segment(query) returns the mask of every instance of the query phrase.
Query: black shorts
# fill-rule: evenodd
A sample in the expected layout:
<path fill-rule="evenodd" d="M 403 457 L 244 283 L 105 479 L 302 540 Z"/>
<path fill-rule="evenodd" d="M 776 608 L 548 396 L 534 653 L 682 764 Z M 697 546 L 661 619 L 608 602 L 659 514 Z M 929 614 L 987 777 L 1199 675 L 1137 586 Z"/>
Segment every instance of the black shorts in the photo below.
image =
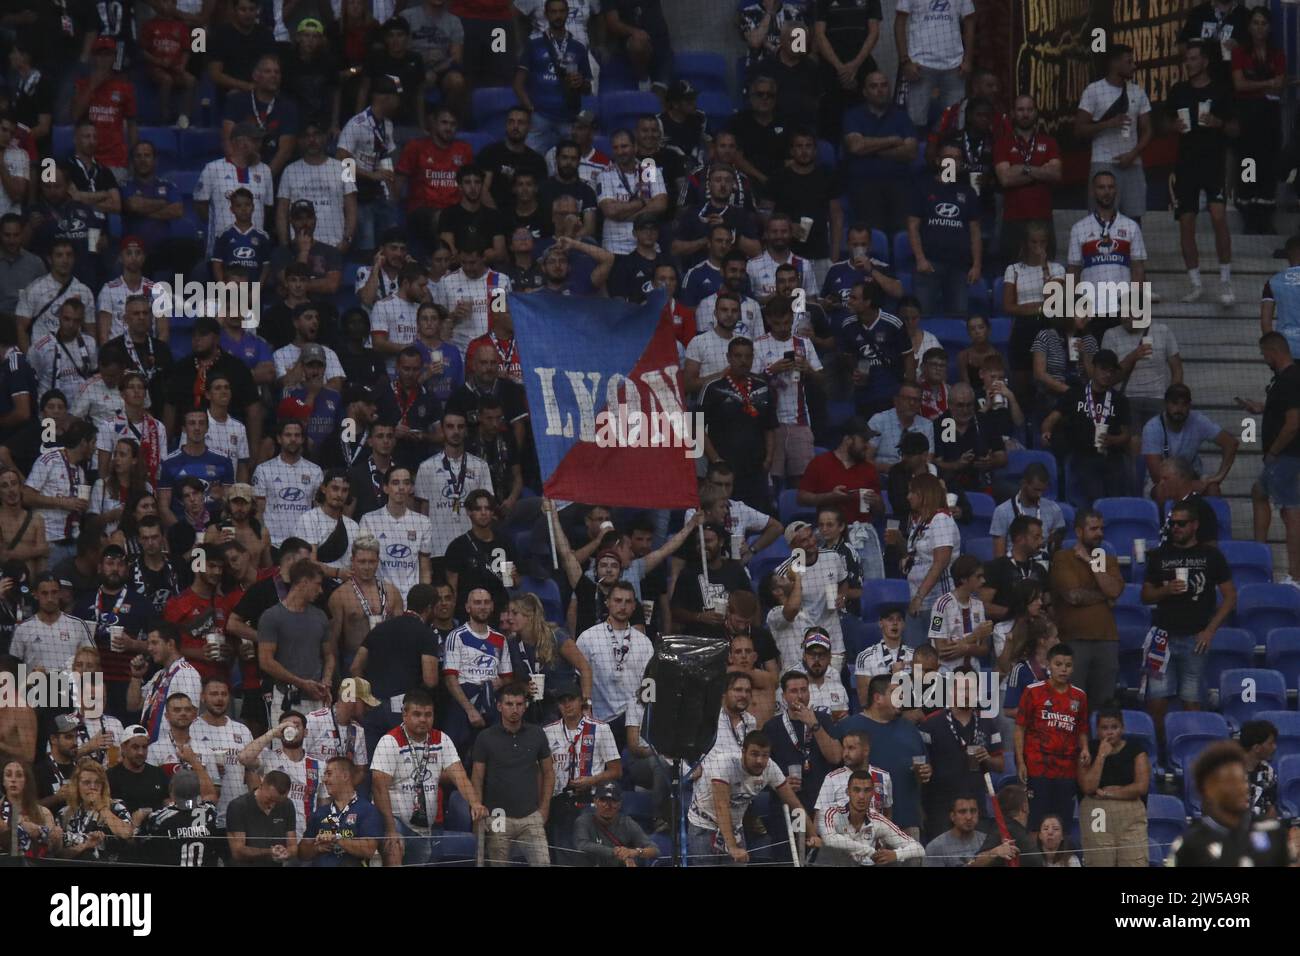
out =
<path fill-rule="evenodd" d="M 1223 162 L 1206 162 L 1202 161 L 1184 168 L 1177 168 L 1170 178 L 1170 191 L 1176 219 L 1188 214 L 1195 215 L 1199 210 L 1201 192 L 1206 194 L 1208 204 L 1224 204 L 1226 200 L 1225 189 L 1225 167 Z"/>

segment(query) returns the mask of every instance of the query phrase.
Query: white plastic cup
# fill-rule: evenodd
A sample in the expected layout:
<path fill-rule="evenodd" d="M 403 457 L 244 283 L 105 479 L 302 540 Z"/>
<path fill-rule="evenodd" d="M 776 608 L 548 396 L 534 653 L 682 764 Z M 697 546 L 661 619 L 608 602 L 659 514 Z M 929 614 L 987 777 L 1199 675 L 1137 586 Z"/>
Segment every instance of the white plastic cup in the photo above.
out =
<path fill-rule="evenodd" d="M 869 489 L 859 489 L 858 495 L 859 499 L 858 508 L 861 513 L 866 514 L 871 511 L 871 506 L 869 494 Z"/>
<path fill-rule="evenodd" d="M 1153 336 L 1144 336 L 1141 340 L 1141 345 L 1147 347 L 1154 348 L 1154 340 Z"/>
<path fill-rule="evenodd" d="M 384 622 L 384 615 L 380 614 L 372 614 L 367 617 L 371 630 L 377 627 Z"/>
<path fill-rule="evenodd" d="M 980 184 L 979 186 L 980 173 L 976 172 L 971 172 L 969 175 L 969 185 L 977 197 L 981 194 Z"/>
<path fill-rule="evenodd" d="M 1132 131 L 1133 121 L 1131 115 L 1125 115 L 1120 131 L 1121 138 L 1128 139 L 1132 137 Z"/>
<path fill-rule="evenodd" d="M 220 652 L 221 648 L 224 643 L 224 636 L 218 633 L 208 633 L 205 638 L 208 659 L 217 660 L 220 658 Z"/>
<path fill-rule="evenodd" d="M 77 496 L 80 500 L 88 502 L 90 501 L 92 490 L 92 486 L 88 484 L 79 484 L 77 487 Z"/>
<path fill-rule="evenodd" d="M 285 728 L 283 732 L 282 737 L 285 742 L 293 742 L 297 740 L 299 732 L 297 726 L 291 725 Z"/>
<path fill-rule="evenodd" d="M 1135 562 L 1141 563 L 1145 562 L 1146 556 L 1146 540 L 1138 538 L 1133 540 L 1133 550 Z"/>
<path fill-rule="evenodd" d="M 101 229 L 94 227 L 87 227 L 87 239 L 89 250 L 92 254 L 96 253 L 102 233 Z"/>
<path fill-rule="evenodd" d="M 1104 441 L 1109 428 L 1104 423 L 1098 423 L 1095 427 L 1094 444 L 1097 451 L 1100 452 L 1104 450 Z"/>
<path fill-rule="evenodd" d="M 649 623 L 653 617 L 654 607 L 654 600 L 642 600 L 642 606 L 643 614 L 647 623 Z"/>
<path fill-rule="evenodd" d="M 533 700 L 541 701 L 544 697 L 546 678 L 545 674 L 539 673 L 532 673 L 529 678 L 530 694 Z"/>
<path fill-rule="evenodd" d="M 1068 357 L 1069 361 L 1074 362 L 1079 361 L 1080 356 L 1078 339 L 1073 336 L 1068 336 L 1067 341 Z"/>
<path fill-rule="evenodd" d="M 958 496 L 953 493 L 948 493 L 946 496 L 947 508 L 955 508 L 958 504 Z"/>
<path fill-rule="evenodd" d="M 1177 113 L 1180 120 L 1187 128 L 1190 132 L 1191 123 L 1190 112 L 1190 108 L 1178 108 Z"/>
<path fill-rule="evenodd" d="M 730 554 L 733 559 L 740 559 L 745 539 L 743 534 L 739 533 L 732 533 L 730 536 Z"/>
<path fill-rule="evenodd" d="M 900 523 L 898 519 L 887 519 L 886 524 L 886 530 L 896 532 L 900 531 Z"/>
<path fill-rule="evenodd" d="M 241 320 L 241 328 L 248 331 L 256 330 L 259 326 L 259 319 L 254 313 L 250 312 L 244 314 Z"/>
<path fill-rule="evenodd" d="M 787 777 L 802 782 L 803 765 L 799 763 L 795 763 L 787 766 Z"/>
<path fill-rule="evenodd" d="M 114 652 L 122 652 L 125 650 L 124 639 L 124 627 L 120 626 L 110 626 L 108 630 L 110 638 L 110 649 Z"/>
<path fill-rule="evenodd" d="M 513 562 L 504 560 L 501 564 L 501 576 L 502 584 L 508 588 L 514 586 L 515 572 L 515 566 Z"/>
<path fill-rule="evenodd" d="M 807 241 L 814 223 L 813 219 L 809 217 L 801 217 L 799 221 L 799 239 L 802 243 Z"/>
<path fill-rule="evenodd" d="M 713 611 L 721 615 L 725 615 L 727 613 L 728 601 L 726 597 L 717 597 L 711 600 L 711 607 Z"/>
<path fill-rule="evenodd" d="M 1175 579 L 1186 584 L 1189 580 L 1189 571 L 1186 567 L 1175 568 Z"/>
<path fill-rule="evenodd" d="M 1212 114 L 1212 100 L 1203 100 L 1198 102 L 1198 123 L 1203 124 L 1206 117 Z"/>

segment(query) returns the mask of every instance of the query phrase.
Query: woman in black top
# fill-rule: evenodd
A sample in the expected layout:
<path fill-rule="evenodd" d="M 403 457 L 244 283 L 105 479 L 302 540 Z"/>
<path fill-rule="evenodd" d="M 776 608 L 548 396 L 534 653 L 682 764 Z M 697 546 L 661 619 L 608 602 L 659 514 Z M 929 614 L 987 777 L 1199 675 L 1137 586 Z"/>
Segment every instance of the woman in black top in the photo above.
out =
<path fill-rule="evenodd" d="M 1144 867 L 1148 861 L 1146 798 L 1149 790 L 1151 771 L 1150 758 L 1140 745 L 1124 737 L 1123 713 L 1117 709 L 1104 709 L 1098 713 L 1097 724 L 1098 739 L 1091 742 L 1092 762 L 1080 770 L 1078 780 L 1083 796 L 1080 805 L 1081 835 L 1088 867 Z M 1104 825 L 1099 827 L 1092 825 L 1092 820 L 1100 820 Z"/>
<path fill-rule="evenodd" d="M 542 700 L 533 702 L 535 709 L 530 716 L 543 725 L 559 718 L 557 693 L 566 686 L 580 688 L 583 701 L 591 699 L 591 670 L 589 662 L 566 632 L 545 619 L 545 612 L 539 597 L 530 593 L 523 593 L 511 600 L 501 619 L 502 626 L 508 637 L 507 649 L 511 659 L 514 679 L 528 681 L 534 674 L 544 679 Z"/>

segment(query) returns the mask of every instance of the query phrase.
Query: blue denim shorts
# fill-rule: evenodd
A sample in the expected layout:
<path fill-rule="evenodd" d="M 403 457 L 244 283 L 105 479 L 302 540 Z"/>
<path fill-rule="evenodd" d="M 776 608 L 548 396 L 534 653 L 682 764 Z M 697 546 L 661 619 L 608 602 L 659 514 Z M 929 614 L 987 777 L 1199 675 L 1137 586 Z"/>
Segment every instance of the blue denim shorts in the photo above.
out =
<path fill-rule="evenodd" d="M 1147 698 L 1171 698 L 1175 696 L 1188 703 L 1199 703 L 1201 699 L 1201 685 L 1208 654 L 1195 654 L 1196 639 L 1194 635 L 1169 638 L 1169 660 L 1164 673 L 1148 674 Z"/>
<path fill-rule="evenodd" d="M 1271 503 L 1281 508 L 1300 507 L 1300 457 L 1283 455 L 1272 462 L 1264 465 L 1259 481 Z"/>

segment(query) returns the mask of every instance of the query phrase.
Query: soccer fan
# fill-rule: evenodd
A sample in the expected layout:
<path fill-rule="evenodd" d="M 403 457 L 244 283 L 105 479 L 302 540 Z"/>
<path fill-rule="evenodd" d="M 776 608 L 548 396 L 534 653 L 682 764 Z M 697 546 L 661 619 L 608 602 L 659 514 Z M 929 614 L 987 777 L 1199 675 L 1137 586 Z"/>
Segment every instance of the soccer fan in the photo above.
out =
<path fill-rule="evenodd" d="M 1053 208 L 1052 187 L 1062 180 L 1062 158 L 1057 140 L 1039 128 L 1039 111 L 1034 98 L 1026 93 L 1016 97 L 1013 107 L 1009 135 L 999 136 L 994 143 L 994 159 L 997 182 L 1003 192 L 1003 211 L 999 242 L 1002 258 L 1009 263 L 1014 263 L 1028 235 L 1027 228 L 1031 223 L 1051 223 Z"/>
<path fill-rule="evenodd" d="M 193 237 L 178 237 L 172 231 L 171 223 L 183 216 L 182 193 L 171 179 L 157 174 L 157 148 L 145 139 L 135 144 L 131 152 L 131 178 L 120 184 L 123 213 L 123 228 L 126 235 L 141 237 L 148 255 L 145 273 L 159 271 L 168 276 L 187 271 L 201 252 L 201 243 Z"/>
<path fill-rule="evenodd" d="M 960 555 L 948 566 L 953 588 L 936 600 L 930 613 L 928 641 L 937 651 L 942 672 L 957 671 L 988 655 L 994 623 L 987 618 L 984 604 L 977 595 L 984 583 L 983 563 L 973 555 Z"/>
<path fill-rule="evenodd" d="M 299 110 L 294 97 L 285 95 L 281 85 L 282 74 L 280 57 L 272 53 L 259 56 L 252 70 L 250 91 L 234 90 L 226 94 L 221 128 L 223 151 L 228 154 L 232 151 L 231 140 L 234 130 L 241 125 L 255 125 L 262 132 L 260 156 L 277 180 L 294 154 L 300 126 Z"/>
<path fill-rule="evenodd" d="M 92 376 L 96 363 L 97 350 L 94 337 L 82 331 L 85 326 L 85 308 L 79 299 L 67 299 L 58 307 L 58 326 L 55 332 L 36 338 L 27 353 L 28 362 L 36 377 L 40 395 L 56 388 L 66 395 L 77 395 Z"/>
<path fill-rule="evenodd" d="M 1250 789 L 1244 752 L 1235 741 L 1223 741 L 1211 744 L 1202 751 L 1192 768 L 1194 784 L 1203 801 L 1205 816 L 1191 825 L 1169 848 L 1166 865 L 1172 867 L 1279 867 L 1294 865 L 1296 852 L 1288 847 L 1287 833 L 1275 820 L 1253 820 L 1250 811 Z"/>
<path fill-rule="evenodd" d="M 605 867 L 615 866 L 636 867 L 641 860 L 654 861 L 660 852 L 635 821 L 619 812 L 622 801 L 622 791 L 616 783 L 605 783 L 594 789 L 594 804 L 579 817 L 574 828 L 574 848 L 586 865 Z"/>
<path fill-rule="evenodd" d="M 613 132 L 610 139 L 614 159 L 609 169 L 601 173 L 595 184 L 600 210 L 605 220 L 601 243 L 608 251 L 618 254 L 631 252 L 636 247 L 632 222 L 639 214 L 648 213 L 661 217 L 668 211 L 669 199 L 663 173 L 656 164 L 649 178 L 644 176 L 636 156 L 634 139 L 629 131 L 624 129 Z"/>
<path fill-rule="evenodd" d="M 231 866 L 257 866 L 280 865 L 297 856 L 297 817 L 293 803 L 288 798 L 292 784 L 289 776 L 282 771 L 274 770 L 262 776 L 259 784 L 227 806 L 225 823 Z"/>
<path fill-rule="evenodd" d="M 253 124 L 240 124 L 231 131 L 229 157 L 210 162 L 203 170 L 194 191 L 195 212 L 200 220 L 208 224 L 208 243 L 206 251 L 209 260 L 214 256 L 218 238 L 237 225 L 234 197 L 243 189 L 251 194 L 252 204 L 247 213 L 249 223 L 264 235 L 267 219 L 274 214 L 274 183 L 272 170 L 260 159 L 259 150 L 264 134 L 261 128 Z"/>
<path fill-rule="evenodd" d="M 1089 744 L 1095 760 L 1079 772 L 1081 819 L 1098 819 L 1096 811 L 1101 810 L 1102 827 L 1081 827 L 1080 834 L 1088 866 L 1142 867 L 1147 865 L 1147 845 L 1148 837 L 1145 800 L 1150 788 L 1151 770 L 1150 756 L 1140 745 L 1125 738 L 1123 713 L 1115 708 L 1097 712 L 1097 738 Z"/>
<path fill-rule="evenodd" d="M 287 710 L 282 714 L 276 713 L 277 725 L 245 746 L 240 753 L 240 761 L 260 782 L 277 770 L 291 780 L 287 798 L 293 808 L 294 832 L 298 840 L 302 839 L 307 824 L 317 807 L 328 802 L 331 796 L 325 784 L 324 776 L 325 762 L 307 753 L 304 744 L 306 718 L 296 710 Z M 272 744 L 277 740 L 281 743 L 279 749 L 272 748 Z"/>
<path fill-rule="evenodd" d="M 166 805 L 155 810 L 138 826 L 137 839 L 142 845 L 144 858 L 154 866 L 217 867 L 224 852 L 224 834 L 216 821 L 216 810 L 211 793 L 205 789 L 202 777 L 192 770 L 181 770 L 172 776 Z"/>
<path fill-rule="evenodd" d="M 146 392 L 142 400 L 144 408 L 148 408 L 161 418 L 165 408 L 165 388 L 175 361 L 168 342 L 159 337 L 154 330 L 161 330 L 166 321 L 165 316 L 155 319 L 152 313 L 152 301 L 143 295 L 133 295 L 128 297 L 123 306 L 124 329 L 122 334 L 107 341 L 103 348 L 118 347 L 127 353 L 126 369 L 143 375 Z M 232 379 L 232 383 L 244 384 L 244 379 Z M 240 397 L 247 403 L 247 395 L 242 393 Z M 101 350 L 100 362 L 102 371 L 103 355 Z"/>
<path fill-rule="evenodd" d="M 1080 139 L 1092 141 L 1089 177 L 1094 187 L 1089 206 L 1113 223 L 1111 210 L 1119 209 L 1126 220 L 1139 223 L 1146 210 L 1146 184 L 1141 155 L 1153 137 L 1150 101 L 1144 88 L 1135 82 L 1136 66 L 1133 48 L 1123 44 L 1110 44 L 1104 57 L 1105 75 L 1085 88 L 1076 112 L 1074 132 Z M 1097 189 L 1098 176 L 1104 172 L 1111 173 L 1111 185 L 1105 195 Z M 1116 245 L 1124 246 L 1123 232 L 1117 232 Z M 1104 229 L 1101 239 L 1108 238 Z M 1129 225 L 1124 219 L 1118 225 Z"/>
<path fill-rule="evenodd" d="M 580 816 L 591 807 L 594 796 L 607 784 L 616 785 L 622 776 L 622 763 L 609 725 L 584 714 L 579 688 L 573 684 L 560 689 L 557 697 L 561 719 L 543 726 L 552 757 L 554 782 L 547 822 L 548 835 L 556 852 L 556 864 L 575 863 L 576 829 Z"/>
<path fill-rule="evenodd" d="M 631 701 L 640 692 L 642 675 L 654 652 L 653 645 L 645 635 L 631 626 L 631 618 L 637 601 L 635 589 L 628 582 L 618 581 L 611 588 L 607 600 L 608 618 L 580 633 L 577 639 L 577 648 L 590 663 L 592 675 L 592 715 L 610 725 L 615 739 L 621 750 L 626 734 L 625 714 Z"/>
<path fill-rule="evenodd" d="M 223 675 L 211 675 L 203 679 L 199 717 L 189 726 L 189 734 L 197 753 L 210 754 L 219 776 L 220 794 L 216 802 L 219 826 L 226 826 L 231 803 L 249 793 L 243 767 L 239 761 L 239 753 L 253 740 L 253 735 L 245 724 L 231 718 L 228 712 L 231 698 L 229 682 Z"/>
<path fill-rule="evenodd" d="M 843 358 L 852 363 L 851 379 L 854 386 L 854 401 L 859 413 L 865 417 L 873 416 L 895 403 L 900 392 L 916 380 L 917 359 L 902 319 L 880 309 L 881 296 L 878 288 L 865 282 L 857 282 L 850 291 L 847 303 L 852 316 L 845 319 L 839 330 L 839 349 Z"/>
<path fill-rule="evenodd" d="M 762 729 L 772 744 L 772 758 L 780 768 L 785 766 L 790 787 L 799 797 L 807 812 L 813 813 L 818 796 L 824 792 L 824 779 L 841 761 L 843 753 L 840 742 L 835 739 L 831 714 L 811 706 L 809 674 L 791 670 L 781 676 L 783 711 L 766 722 Z"/>
<path fill-rule="evenodd" d="M 211 31 L 210 52 L 206 64 L 208 75 L 215 87 L 221 92 L 234 91 L 251 92 L 256 88 L 251 76 L 262 55 L 274 52 L 276 38 L 273 32 L 260 23 L 261 8 L 254 0 L 233 0 L 225 22 Z M 195 15 L 196 11 L 188 11 L 199 22 L 189 22 L 189 27 L 208 26 L 204 19 Z"/>
<path fill-rule="evenodd" d="M 1089 381 L 1070 387 L 1061 397 L 1056 408 L 1042 423 L 1041 437 L 1044 448 L 1052 448 L 1053 433 L 1059 424 L 1069 451 L 1066 457 L 1068 481 L 1065 495 L 1076 508 L 1085 508 L 1096 498 L 1127 495 L 1132 483 L 1132 468 L 1126 453 L 1129 447 L 1131 418 L 1127 396 L 1114 387 L 1120 372 L 1118 357 L 1111 350 L 1100 350 L 1092 357 Z"/>
<path fill-rule="evenodd" d="M 198 672 L 180 653 L 181 636 L 178 628 L 170 622 L 160 621 L 150 627 L 147 636 L 148 650 L 131 661 L 131 680 L 127 693 L 127 705 L 129 709 L 140 708 L 141 722 L 147 729 L 151 744 L 169 731 L 169 716 L 166 712 L 167 701 L 175 694 L 180 694 L 192 701 L 201 699 L 201 679 Z M 142 683 L 144 675 L 150 668 L 150 662 L 158 668 L 147 682 Z"/>
<path fill-rule="evenodd" d="M 274 683 L 272 702 L 272 719 L 295 707 L 304 707 L 309 712 L 328 705 L 336 663 L 336 650 L 329 638 L 328 616 L 314 603 L 320 598 L 322 575 L 321 568 L 310 560 L 298 560 L 289 570 L 287 591 L 276 604 L 257 617 L 257 649 L 259 670 Z"/>
<path fill-rule="evenodd" d="M 22 288 L 17 297 L 14 313 L 18 320 L 18 345 L 25 349 L 34 338 L 57 333 L 59 310 L 65 300 L 74 298 L 82 302 L 87 314 L 93 314 L 95 300 L 90 288 L 75 276 L 76 246 L 70 239 L 56 237 L 46 253 L 50 270 Z"/>
<path fill-rule="evenodd" d="M 851 197 L 855 216 L 891 233 L 905 228 L 907 191 L 911 178 L 910 168 L 919 153 L 913 123 L 907 114 L 891 102 L 890 82 L 884 73 L 877 70 L 868 73 L 862 83 L 863 103 L 846 111 L 843 122 L 843 147 L 848 156 L 845 172 L 853 186 Z"/>
<path fill-rule="evenodd" d="M 147 296 L 152 305 L 152 292 L 154 283 L 143 275 L 146 259 L 146 251 L 144 241 L 136 235 L 123 237 L 120 248 L 121 275 L 109 281 L 101 288 L 98 298 L 96 335 L 99 342 L 105 342 L 114 337 L 125 335 L 128 331 L 125 316 L 127 303 L 135 296 Z M 169 322 L 168 315 L 153 316 L 153 323 L 163 340 L 169 340 Z"/>
<path fill-rule="evenodd" d="M 1016 858 L 1020 852 L 1014 839 L 1002 839 L 978 829 L 979 813 L 979 801 L 975 796 L 959 795 L 952 799 L 949 806 L 949 819 L 951 827 L 929 841 L 924 848 L 924 867 L 981 867 L 1003 864 Z"/>
<path fill-rule="evenodd" d="M 1073 671 L 1073 652 L 1068 644 L 1059 643 L 1050 650 L 1048 659 L 1049 679 L 1026 687 L 1020 699 L 1015 732 L 1016 767 L 1020 778 L 1030 789 L 1030 830 L 1036 829 L 1046 815 L 1055 814 L 1064 819 L 1072 819 L 1079 771 L 1088 767 L 1092 759 L 1088 737 L 1089 719 L 1087 694 L 1069 682 Z"/>
<path fill-rule="evenodd" d="M 924 847 L 876 810 L 877 784 L 872 772 L 859 768 L 848 773 L 844 800 L 819 811 L 817 825 L 824 851 L 818 858 L 818 865 L 887 865 L 922 858 L 926 851 Z"/>
<path fill-rule="evenodd" d="M 366 867 L 378 851 L 384 831 L 384 822 L 374 804 L 358 795 L 354 785 L 357 766 L 348 757 L 334 757 L 327 762 L 324 777 L 326 787 L 330 794 L 330 802 L 316 808 L 304 831 L 302 842 L 298 846 L 298 859 L 319 867 Z"/>
<path fill-rule="evenodd" d="M 404 601 L 416 583 L 429 583 L 431 574 L 432 530 L 427 516 L 410 508 L 413 484 L 410 469 L 395 465 L 388 472 L 384 485 L 387 500 L 379 509 L 364 514 L 359 523 L 359 534 L 372 536 L 379 542 L 381 550 L 380 578 L 396 586 Z"/>
<path fill-rule="evenodd" d="M 505 865 L 514 849 L 521 849 L 530 866 L 550 866 L 546 829 L 550 806 L 545 796 L 554 792 L 554 763 L 546 733 L 535 725 L 522 722 L 530 692 L 526 685 L 508 684 L 502 687 L 497 703 L 500 719 L 477 736 L 474 744 L 472 777 L 474 792 L 482 795 L 481 816 L 491 811 L 494 819 L 504 819 L 504 827 L 489 827 L 486 839 L 488 860 L 495 866 Z"/>
<path fill-rule="evenodd" d="M 396 176 L 392 158 L 396 145 L 393 117 L 397 113 L 401 88 L 392 76 L 382 76 L 370 83 L 370 105 L 349 119 L 340 133 L 335 158 L 342 162 L 353 160 L 355 164 L 357 194 L 357 232 L 352 245 L 356 250 L 367 253 L 376 248 L 380 239 L 397 220 L 398 212 L 395 204 Z"/>

